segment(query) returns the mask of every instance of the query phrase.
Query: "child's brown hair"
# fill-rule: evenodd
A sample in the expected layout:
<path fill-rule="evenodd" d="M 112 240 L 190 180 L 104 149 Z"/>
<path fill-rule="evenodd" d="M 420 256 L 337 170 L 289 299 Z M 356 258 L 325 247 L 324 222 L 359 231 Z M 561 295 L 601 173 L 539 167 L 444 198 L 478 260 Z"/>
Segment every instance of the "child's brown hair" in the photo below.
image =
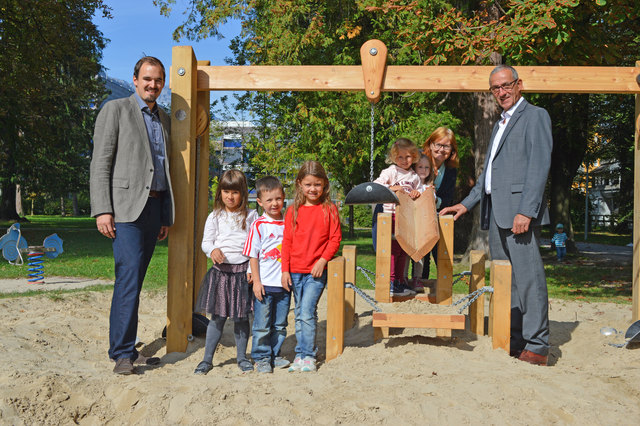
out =
<path fill-rule="evenodd" d="M 323 192 L 319 198 L 320 204 L 322 204 L 325 215 L 330 212 L 332 212 L 331 205 L 333 204 L 330 197 L 330 183 L 326 172 L 323 166 L 319 162 L 310 160 L 309 161 L 305 161 L 299 170 L 295 183 L 295 194 L 294 201 L 292 206 L 293 210 L 293 217 L 294 231 L 299 207 L 305 204 L 306 199 L 301 188 L 301 182 L 306 176 L 310 175 L 318 178 L 324 180 Z"/>
<path fill-rule="evenodd" d="M 222 197 L 222 190 L 232 190 L 239 191 L 242 197 L 242 201 L 237 211 L 241 217 L 241 223 L 239 223 L 244 231 L 246 228 L 246 219 L 248 211 L 248 187 L 246 177 L 242 171 L 235 169 L 231 169 L 224 172 L 221 177 L 216 192 L 214 199 L 213 210 L 217 214 L 225 210 L 225 206 Z"/>

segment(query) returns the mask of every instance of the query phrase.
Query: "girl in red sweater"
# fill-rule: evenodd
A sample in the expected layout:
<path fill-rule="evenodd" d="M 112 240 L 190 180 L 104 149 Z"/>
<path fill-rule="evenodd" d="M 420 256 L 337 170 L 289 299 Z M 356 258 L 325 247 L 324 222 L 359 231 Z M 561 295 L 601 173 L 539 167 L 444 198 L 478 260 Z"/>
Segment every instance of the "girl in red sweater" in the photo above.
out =
<path fill-rule="evenodd" d="M 292 288 L 295 302 L 295 331 L 297 343 L 295 350 L 296 354 L 294 361 L 288 371 L 316 371 L 316 352 L 317 304 L 326 285 L 327 279 L 326 265 L 336 253 L 341 241 L 341 232 L 339 214 L 337 209 L 330 199 L 330 189 L 328 177 L 322 165 L 315 161 L 306 161 L 301 167 L 296 179 L 296 190 L 294 204 L 287 209 L 281 254 L 283 287 Z"/>

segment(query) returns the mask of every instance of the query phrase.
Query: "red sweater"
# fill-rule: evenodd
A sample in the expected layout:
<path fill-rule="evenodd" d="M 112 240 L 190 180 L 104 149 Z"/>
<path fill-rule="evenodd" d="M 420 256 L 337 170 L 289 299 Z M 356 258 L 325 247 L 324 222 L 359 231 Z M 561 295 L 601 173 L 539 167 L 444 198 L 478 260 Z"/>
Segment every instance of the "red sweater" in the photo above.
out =
<path fill-rule="evenodd" d="M 282 272 L 309 273 L 320 256 L 329 262 L 338 251 L 342 236 L 338 211 L 335 205 L 331 203 L 330 212 L 325 212 L 322 204 L 311 206 L 300 206 L 297 213 L 295 232 L 293 228 L 293 208 L 288 209 L 285 216 L 285 224 L 282 248 Z"/>

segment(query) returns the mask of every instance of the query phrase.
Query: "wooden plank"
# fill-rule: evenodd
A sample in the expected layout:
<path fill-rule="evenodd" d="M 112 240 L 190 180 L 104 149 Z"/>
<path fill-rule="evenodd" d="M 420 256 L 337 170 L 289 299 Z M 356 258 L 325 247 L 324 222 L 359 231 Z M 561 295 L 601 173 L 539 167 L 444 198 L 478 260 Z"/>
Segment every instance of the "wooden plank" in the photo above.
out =
<path fill-rule="evenodd" d="M 474 292 L 485 286 L 485 263 L 486 257 L 484 252 L 479 250 L 472 250 L 470 254 L 471 272 L 469 287 L 469 293 Z M 477 335 L 484 335 L 484 314 L 485 306 L 484 304 L 485 298 L 483 294 L 473 303 L 469 306 L 470 331 Z"/>
<path fill-rule="evenodd" d="M 438 216 L 436 210 L 436 206 L 434 188 L 430 186 L 417 200 L 412 200 L 407 193 L 401 192 L 396 193 L 400 202 L 396 208 L 395 225 L 395 235 L 396 239 L 404 251 L 416 262 L 421 260 L 425 255 L 431 251 L 440 238 Z"/>
<path fill-rule="evenodd" d="M 491 331 L 493 349 L 501 348 L 509 354 L 510 348 L 511 308 L 511 286 L 512 270 L 510 262 L 505 260 L 496 260 L 491 263 L 490 275 L 491 285 L 494 290 L 491 300 L 491 313 L 493 318 L 491 322 L 492 332 Z"/>
<path fill-rule="evenodd" d="M 369 101 L 374 104 L 378 102 L 381 95 L 381 88 L 384 77 L 387 57 L 387 48 L 385 44 L 379 40 L 372 39 L 366 42 L 361 46 L 360 53 L 363 75 L 363 79 L 365 87 L 365 93 Z"/>
<path fill-rule="evenodd" d="M 376 313 L 373 313 L 373 327 L 380 327 L 403 328 L 416 328 L 457 329 L 465 329 L 465 315 L 446 315 L 424 314 L 381 313 Z"/>
<path fill-rule="evenodd" d="M 391 302 L 390 291 L 391 253 L 391 222 L 392 224 L 391 214 L 387 213 L 381 213 L 378 215 L 377 228 L 376 263 L 376 281 L 375 298 L 378 302 L 387 303 Z"/>
<path fill-rule="evenodd" d="M 373 333 L 373 338 L 374 342 L 377 342 L 385 338 L 389 338 L 389 327 L 373 327 L 374 335 Z"/>
<path fill-rule="evenodd" d="M 350 282 L 356 285 L 356 277 L 357 253 L 355 245 L 345 245 L 343 248 L 343 256 L 345 260 L 345 265 L 344 282 Z M 352 328 L 355 322 L 356 315 L 355 311 L 356 297 L 355 299 L 356 294 L 354 290 L 350 288 L 344 288 L 344 326 L 345 330 Z"/>
<path fill-rule="evenodd" d="M 635 95 L 635 114 L 634 175 L 634 202 L 633 225 L 633 245 L 632 300 L 632 321 L 634 322 L 640 319 L 640 95 Z M 635 66 L 640 68 L 640 61 L 637 61 Z"/>
<path fill-rule="evenodd" d="M 197 92 L 196 87 L 196 59 L 191 46 L 177 46 L 172 49 L 171 87 L 172 93 L 172 120 L 170 154 L 170 161 L 172 184 L 175 206 L 175 221 L 170 231 L 168 245 L 167 331 L 166 352 L 185 352 L 188 344 L 188 337 L 192 328 L 194 253 L 193 249 L 195 213 L 194 209 L 195 189 L 195 141 Z"/>
<path fill-rule="evenodd" d="M 209 125 L 207 125 L 204 133 L 198 136 L 196 141 L 197 145 L 196 157 L 195 161 L 196 169 L 195 179 L 196 183 L 195 207 L 194 249 L 195 265 L 193 283 L 193 306 L 195 306 L 201 282 L 206 273 L 208 264 L 208 259 L 201 249 L 201 243 L 203 235 L 204 226 L 208 213 L 209 185 Z M 206 91 L 197 93 L 197 106 L 199 114 L 195 120 L 200 120 L 200 112 L 205 111 L 208 117 L 210 106 L 210 92 Z M 198 66 L 208 66 L 211 61 L 197 61 Z M 196 128 L 200 127 L 196 124 Z"/>
<path fill-rule="evenodd" d="M 361 65 L 346 66 L 313 65 L 310 66 L 198 66 L 198 90 L 247 90 L 270 91 L 365 91 Z M 515 66 L 524 85 L 524 92 L 543 93 L 620 93 L 633 94 L 640 93 L 640 87 L 636 81 L 636 77 L 640 72 L 640 64 L 635 67 L 523 66 Z M 382 92 L 487 92 L 489 88 L 489 75 L 493 66 L 473 66 L 387 66 L 382 86 Z"/>
<path fill-rule="evenodd" d="M 344 257 L 337 257 L 329 262 L 327 268 L 327 309 L 326 332 L 326 362 L 338 357 L 343 352 L 344 342 L 344 324 L 345 320 L 344 316 L 345 312 L 344 299 L 344 275 L 345 261 Z"/>

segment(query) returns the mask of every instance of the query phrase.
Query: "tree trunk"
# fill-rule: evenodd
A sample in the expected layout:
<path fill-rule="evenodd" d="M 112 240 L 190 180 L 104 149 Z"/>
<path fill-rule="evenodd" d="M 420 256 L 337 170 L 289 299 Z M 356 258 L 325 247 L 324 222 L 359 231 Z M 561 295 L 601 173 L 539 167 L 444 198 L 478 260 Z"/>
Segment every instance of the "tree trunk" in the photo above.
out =
<path fill-rule="evenodd" d="M 19 219 L 16 209 L 16 186 L 8 179 L 3 179 L 0 185 L 0 220 L 14 221 Z"/>
<path fill-rule="evenodd" d="M 22 202 L 21 185 L 17 183 L 16 188 L 16 213 L 20 216 L 24 216 L 24 214 Z"/>
<path fill-rule="evenodd" d="M 79 215 L 78 194 L 74 192 L 73 194 L 72 192 L 72 200 L 73 216 L 79 216 Z"/>
<path fill-rule="evenodd" d="M 65 201 L 63 196 L 61 196 L 60 199 L 60 214 L 63 218 L 66 214 L 65 209 Z"/>
<path fill-rule="evenodd" d="M 575 253 L 578 250 L 575 244 L 574 231 L 572 225 L 570 214 L 570 194 L 573 177 L 566 174 L 563 169 L 552 167 L 550 171 L 550 212 L 552 232 L 554 232 L 556 223 L 562 223 L 565 231 L 569 239 L 566 243 L 567 251 Z"/>
<path fill-rule="evenodd" d="M 491 141 L 491 136 L 494 123 L 498 120 L 500 109 L 494 98 L 490 92 L 472 93 L 473 113 L 474 160 L 476 182 L 483 170 L 487 150 Z M 482 250 L 490 257 L 488 238 L 488 231 L 484 231 L 480 229 L 480 202 L 471 212 L 473 215 L 473 223 L 465 256 L 465 262 L 471 250 Z M 488 2 L 481 8 L 486 8 L 487 18 L 493 20 L 498 19 L 502 14 L 500 9 L 492 2 Z M 490 61 L 494 66 L 502 63 L 502 55 L 494 51 L 490 56 Z M 489 85 L 489 75 L 487 75 L 487 88 Z"/>
<path fill-rule="evenodd" d="M 542 106 L 546 107 L 553 121 L 553 134 L 554 144 L 551 161 L 549 193 L 550 205 L 550 220 L 554 230 L 557 223 L 562 223 L 569 239 L 567 243 L 567 251 L 575 253 L 577 251 L 571 219 L 570 200 L 571 185 L 579 167 L 583 160 L 587 147 L 589 122 L 588 121 L 588 95 L 561 94 L 553 97 L 541 97 Z"/>

